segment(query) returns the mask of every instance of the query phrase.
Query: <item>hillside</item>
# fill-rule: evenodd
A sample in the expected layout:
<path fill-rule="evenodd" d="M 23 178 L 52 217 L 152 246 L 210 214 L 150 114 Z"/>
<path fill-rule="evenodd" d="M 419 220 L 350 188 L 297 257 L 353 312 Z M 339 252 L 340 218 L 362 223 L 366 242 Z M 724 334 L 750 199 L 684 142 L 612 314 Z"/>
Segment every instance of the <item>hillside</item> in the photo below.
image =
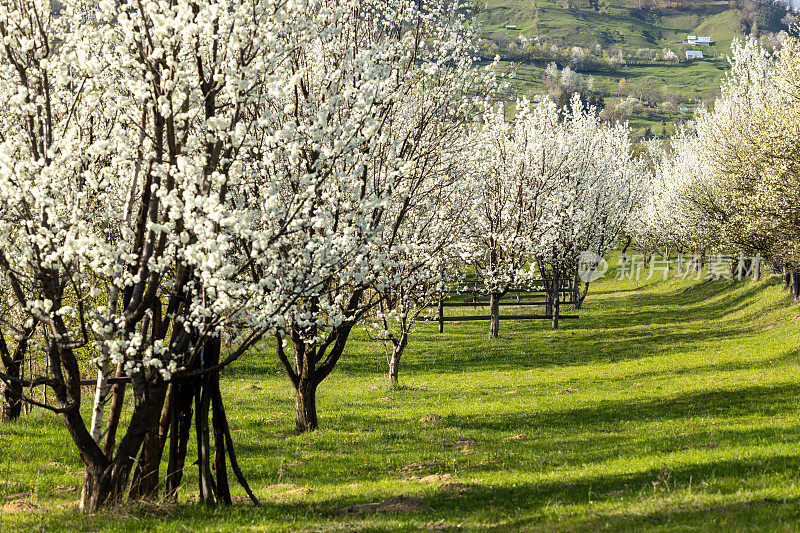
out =
<path fill-rule="evenodd" d="M 645 10 L 635 9 L 643 0 L 607 0 L 605 10 L 597 11 L 590 4 L 589 0 L 572 0 L 574 7 L 570 9 L 565 8 L 566 0 L 489 0 L 478 16 L 487 35 L 500 31 L 514 38 L 518 33 L 532 39 L 536 37 L 561 46 L 590 46 L 599 44 L 605 48 L 616 45 L 629 49 L 674 47 L 677 51 L 685 40 L 687 34 L 709 35 L 719 44 L 711 50 L 726 49 L 732 39 L 742 35 L 740 20 L 741 12 L 730 0 L 693 0 L 689 2 L 678 2 L 678 7 L 670 7 L 666 2 L 645 4 L 652 7 Z M 508 24 L 515 24 L 520 30 L 510 32 L 503 28 Z"/>
<path fill-rule="evenodd" d="M 500 56 L 504 70 L 517 72 L 506 97 L 510 101 L 520 96 L 532 98 L 548 93 L 553 94 L 555 82 L 547 87 L 544 78 L 545 67 L 552 62 L 576 72 L 578 87 L 590 87 L 591 91 L 603 98 L 610 118 L 630 121 L 637 137 L 662 136 L 672 133 L 677 125 L 691 119 L 694 108 L 701 103 L 712 105 L 719 86 L 728 68 L 727 55 L 733 40 L 755 32 L 767 46 L 775 46 L 777 33 L 788 28 L 782 19 L 787 13 L 782 8 L 745 0 L 489 0 L 476 11 L 483 38 L 481 46 L 485 59 Z M 713 42 L 710 46 L 690 46 L 685 42 L 688 35 L 709 36 Z M 702 50 L 703 60 L 686 61 L 686 50 Z"/>

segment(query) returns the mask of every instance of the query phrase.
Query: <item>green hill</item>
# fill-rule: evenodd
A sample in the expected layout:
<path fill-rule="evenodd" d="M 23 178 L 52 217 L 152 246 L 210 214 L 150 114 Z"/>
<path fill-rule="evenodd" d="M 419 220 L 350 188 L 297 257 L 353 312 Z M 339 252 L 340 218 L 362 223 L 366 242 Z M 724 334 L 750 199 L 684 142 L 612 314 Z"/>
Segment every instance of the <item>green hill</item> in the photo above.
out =
<path fill-rule="evenodd" d="M 604 98 L 609 116 L 630 121 L 637 136 L 663 135 L 671 133 L 677 125 L 691 118 L 694 108 L 701 103 L 712 105 L 719 86 L 728 68 L 727 57 L 731 42 L 748 34 L 757 34 L 768 47 L 775 43 L 775 34 L 787 27 L 780 21 L 786 13 L 782 8 L 752 0 L 490 0 L 479 3 L 477 18 L 481 25 L 483 55 L 487 60 L 498 55 L 504 70 L 515 70 L 516 76 L 504 97 L 509 101 L 521 96 L 532 98 L 555 90 L 543 83 L 544 68 L 553 61 L 562 69 L 567 66 L 581 76 L 580 82 L 591 85 L 591 90 Z M 689 45 L 686 41 L 688 35 L 709 36 L 713 42 L 710 46 Z M 702 50 L 705 59 L 687 62 L 685 51 Z M 627 99 L 628 107 L 623 111 L 621 102 Z"/>
<path fill-rule="evenodd" d="M 743 35 L 740 20 L 742 14 L 736 3 L 728 0 L 696 0 L 680 3 L 675 7 L 676 2 L 644 2 L 648 9 L 637 9 L 636 5 L 644 0 L 606 0 L 607 7 L 599 12 L 586 0 L 572 0 L 573 9 L 564 8 L 568 0 L 489 0 L 477 14 L 487 36 L 501 31 L 512 37 L 523 35 L 529 38 L 537 37 L 560 46 L 590 46 L 596 44 L 606 47 L 617 45 L 628 49 L 672 47 L 678 49 L 689 34 L 709 35 L 721 47 L 727 47 L 732 39 Z M 516 25 L 520 30 L 504 30 L 507 24 Z"/>

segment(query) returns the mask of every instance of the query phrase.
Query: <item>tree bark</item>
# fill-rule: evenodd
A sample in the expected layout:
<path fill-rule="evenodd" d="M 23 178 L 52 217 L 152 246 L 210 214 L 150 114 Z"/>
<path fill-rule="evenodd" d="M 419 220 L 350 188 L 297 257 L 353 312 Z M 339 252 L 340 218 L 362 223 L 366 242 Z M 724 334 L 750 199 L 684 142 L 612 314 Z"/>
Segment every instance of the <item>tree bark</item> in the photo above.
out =
<path fill-rule="evenodd" d="M 112 395 L 111 406 L 109 410 L 105 439 L 103 446 L 103 450 L 107 458 L 112 457 L 116 439 L 116 434 L 119 424 L 124 402 L 125 390 L 125 383 L 114 383 L 111 393 Z M 121 362 L 117 368 L 115 373 L 115 377 L 122 377 L 125 373 Z"/>
<path fill-rule="evenodd" d="M 560 277 L 558 269 L 554 267 L 553 271 L 552 288 L 553 296 L 552 329 L 558 329 L 559 323 L 560 301 Z"/>
<path fill-rule="evenodd" d="M 97 374 L 90 427 L 90 433 L 92 437 L 96 442 L 100 443 L 102 435 L 103 415 L 107 396 L 110 391 L 107 381 L 110 373 L 110 365 L 107 359 L 102 362 Z"/>
<path fill-rule="evenodd" d="M 490 321 L 489 338 L 499 338 L 500 318 L 500 299 L 502 295 L 501 293 L 491 293 L 490 298 Z"/>
<path fill-rule="evenodd" d="M 296 402 L 296 430 L 301 433 L 314 430 L 318 428 L 318 422 L 316 406 L 316 394 L 317 384 L 313 376 L 305 376 L 301 375 L 296 390 L 295 398 Z"/>
<path fill-rule="evenodd" d="M 407 333 L 402 333 L 400 339 L 393 344 L 393 349 L 389 361 L 389 388 L 397 388 L 399 380 L 399 369 L 401 357 L 404 350 L 407 345 L 408 339 Z"/>
<path fill-rule="evenodd" d="M 132 376 L 132 384 L 134 407 L 128 429 L 119 444 L 113 460 L 109 460 L 105 453 L 101 451 L 87 430 L 79 413 L 66 413 L 67 425 L 79 449 L 86 465 L 86 475 L 79 506 L 85 511 L 93 513 L 104 507 L 120 503 L 124 497 L 133 465 L 147 431 L 147 426 L 154 399 L 147 381 L 142 374 Z"/>
<path fill-rule="evenodd" d="M 24 368 L 24 360 L 30 336 L 33 331 L 33 327 L 24 329 L 23 338 L 18 341 L 13 353 L 10 353 L 3 334 L 0 331 L 0 359 L 2 362 L 6 373 L 14 378 L 21 380 Z M 23 391 L 23 386 L 21 382 L 15 382 L 5 383 L 4 396 L 0 412 L 0 421 L 10 421 L 19 419 L 22 409 L 23 403 L 22 399 Z"/>
<path fill-rule="evenodd" d="M 580 310 L 581 309 L 586 297 L 587 296 L 590 284 L 589 282 L 585 282 L 581 293 L 578 297 L 577 302 L 577 304 L 575 308 L 576 310 Z"/>
<path fill-rule="evenodd" d="M 438 326 L 438 333 L 444 333 L 444 311 L 443 298 L 439 298 L 437 306 Z"/>
<path fill-rule="evenodd" d="M 794 270 L 791 275 L 791 281 L 792 295 L 796 301 L 797 300 L 800 299 L 800 272 Z"/>
<path fill-rule="evenodd" d="M 168 386 L 167 382 L 161 382 L 153 389 L 154 404 L 147 422 L 147 432 L 145 436 L 135 470 L 129 495 L 130 499 L 155 499 L 158 494 L 160 465 L 163 453 L 163 445 L 161 435 L 161 416 L 165 401 Z"/>
<path fill-rule="evenodd" d="M 177 496 L 177 492 L 182 480 L 193 413 L 192 409 L 195 391 L 194 380 L 183 380 L 173 384 L 173 393 L 170 404 L 171 410 L 169 453 L 168 465 L 165 483 L 165 497 L 172 499 Z"/>

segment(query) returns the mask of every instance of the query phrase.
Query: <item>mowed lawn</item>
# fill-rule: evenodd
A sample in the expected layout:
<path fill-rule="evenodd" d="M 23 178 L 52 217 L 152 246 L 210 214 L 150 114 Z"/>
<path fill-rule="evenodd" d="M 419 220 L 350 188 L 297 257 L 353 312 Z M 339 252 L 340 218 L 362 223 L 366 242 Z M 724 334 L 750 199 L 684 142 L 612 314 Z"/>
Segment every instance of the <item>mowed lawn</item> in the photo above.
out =
<path fill-rule="evenodd" d="M 551 331 L 545 322 L 502 322 L 500 340 L 487 340 L 485 323 L 448 324 L 443 336 L 428 324 L 414 337 L 401 369 L 401 390 L 388 391 L 382 350 L 360 329 L 346 356 L 319 392 L 320 431 L 298 436 L 293 433 L 293 392 L 267 345 L 263 354 L 239 362 L 224 375 L 227 405 L 243 469 L 264 505 L 256 507 L 242 501 L 230 509 L 210 510 L 191 502 L 197 493 L 195 467 L 189 466 L 179 505 L 145 504 L 89 518 L 75 512 L 82 467 L 59 419 L 37 411 L 19 423 L 0 425 L 0 530 L 318 531 L 459 530 L 717 530 L 783 530 L 800 528 L 800 307 L 789 299 L 776 277 L 757 282 L 703 281 L 604 281 L 594 285 L 580 320 L 563 322 L 561 330 Z M 356 505 L 385 502 L 380 508 Z"/>

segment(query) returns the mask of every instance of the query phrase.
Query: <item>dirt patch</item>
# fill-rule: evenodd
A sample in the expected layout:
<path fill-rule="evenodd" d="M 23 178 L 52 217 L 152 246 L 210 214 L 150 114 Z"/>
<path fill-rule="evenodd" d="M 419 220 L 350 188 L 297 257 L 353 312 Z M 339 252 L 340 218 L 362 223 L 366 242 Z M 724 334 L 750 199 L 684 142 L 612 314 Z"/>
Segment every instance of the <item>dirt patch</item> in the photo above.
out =
<path fill-rule="evenodd" d="M 39 506 L 27 500 L 21 499 L 17 500 L 9 501 L 1 507 L 3 513 L 14 514 L 12 513 L 26 512 L 36 510 Z"/>
<path fill-rule="evenodd" d="M 457 482 L 447 482 L 442 484 L 439 488 L 440 490 L 460 494 L 464 494 L 470 490 L 470 486 L 466 484 Z"/>
<path fill-rule="evenodd" d="M 243 390 L 262 390 L 262 388 L 254 384 L 248 384 L 243 387 Z"/>
<path fill-rule="evenodd" d="M 476 447 L 478 443 L 477 439 L 471 438 L 463 438 L 454 442 L 454 448 L 455 448 L 466 454 L 472 454 L 476 453 Z"/>
<path fill-rule="evenodd" d="M 414 462 L 404 466 L 401 471 L 405 473 L 419 473 L 438 469 L 439 465 L 438 461 L 434 459 L 430 459 L 428 460 L 422 460 Z"/>
<path fill-rule="evenodd" d="M 406 496 L 398 496 L 387 500 L 380 502 L 353 505 L 339 509 L 338 513 L 344 515 L 355 515 L 377 513 L 398 513 L 420 511 L 428 510 L 428 506 L 421 500 L 417 498 Z"/>
<path fill-rule="evenodd" d="M 442 416 L 434 413 L 426 415 L 419 419 L 419 422 L 425 424 L 439 424 L 442 420 Z"/>
<path fill-rule="evenodd" d="M 528 438 L 528 436 L 524 434 L 515 434 L 517 435 L 512 435 L 505 438 L 503 439 L 507 441 L 519 440 L 523 440 Z"/>
<path fill-rule="evenodd" d="M 571 394 L 577 391 L 577 389 L 575 388 L 567 388 L 555 393 L 560 395 L 563 394 Z"/>
<path fill-rule="evenodd" d="M 78 490 L 76 486 L 70 485 L 60 485 L 51 489 L 50 492 L 52 494 L 62 494 L 74 492 Z"/>
<path fill-rule="evenodd" d="M 451 474 L 431 474 L 422 477 L 416 476 L 410 476 L 403 479 L 400 481 L 407 482 L 417 482 L 427 484 L 441 483 L 441 482 L 449 480 L 452 477 Z"/>

